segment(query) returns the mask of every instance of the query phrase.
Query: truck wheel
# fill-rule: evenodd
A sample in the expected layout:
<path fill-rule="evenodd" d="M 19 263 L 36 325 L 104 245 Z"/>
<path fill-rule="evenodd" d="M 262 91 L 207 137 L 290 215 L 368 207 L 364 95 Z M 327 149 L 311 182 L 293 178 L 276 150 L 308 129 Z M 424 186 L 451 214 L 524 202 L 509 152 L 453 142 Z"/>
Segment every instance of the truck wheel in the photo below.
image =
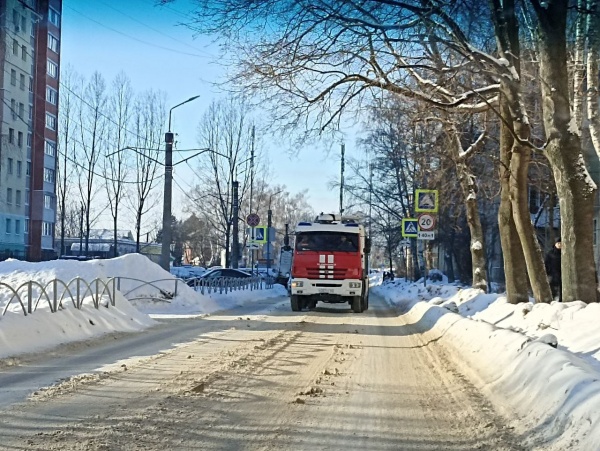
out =
<path fill-rule="evenodd" d="M 317 302 L 318 301 L 312 300 L 308 302 L 308 307 L 310 310 L 314 310 L 316 308 Z"/>
<path fill-rule="evenodd" d="M 360 296 L 354 296 L 352 299 L 351 307 L 353 312 L 356 313 L 360 313 L 363 311 L 362 306 L 362 297 Z"/>
<path fill-rule="evenodd" d="M 300 311 L 301 309 L 299 304 L 299 300 L 297 295 L 292 295 L 290 298 L 291 303 L 291 307 L 292 311 Z"/>
<path fill-rule="evenodd" d="M 368 292 L 363 299 L 363 311 L 366 310 L 368 310 L 369 304 L 369 297 Z"/>

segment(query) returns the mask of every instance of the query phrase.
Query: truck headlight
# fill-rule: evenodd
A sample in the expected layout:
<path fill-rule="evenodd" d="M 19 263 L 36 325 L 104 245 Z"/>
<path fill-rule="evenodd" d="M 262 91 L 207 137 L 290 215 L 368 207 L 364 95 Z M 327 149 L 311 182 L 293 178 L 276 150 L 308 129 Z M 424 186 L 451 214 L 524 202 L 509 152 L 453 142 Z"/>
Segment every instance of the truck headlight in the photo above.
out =
<path fill-rule="evenodd" d="M 359 288 L 361 287 L 361 283 L 359 282 L 349 282 L 349 288 Z"/>
<path fill-rule="evenodd" d="M 303 281 L 293 281 L 291 285 L 294 289 L 295 288 L 303 287 Z"/>

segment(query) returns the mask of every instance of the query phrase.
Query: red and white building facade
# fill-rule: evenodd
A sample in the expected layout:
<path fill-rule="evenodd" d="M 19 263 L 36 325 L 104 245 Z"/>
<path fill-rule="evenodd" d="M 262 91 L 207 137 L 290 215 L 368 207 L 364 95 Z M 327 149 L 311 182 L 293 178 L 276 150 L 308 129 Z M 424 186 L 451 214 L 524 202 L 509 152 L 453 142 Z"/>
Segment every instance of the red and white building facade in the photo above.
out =
<path fill-rule="evenodd" d="M 0 259 L 12 257 L 37 261 L 55 258 L 54 233 L 56 218 L 56 177 L 59 93 L 62 0 L 1 0 L 0 5 L 0 118 L 1 125 L 0 148 Z"/>

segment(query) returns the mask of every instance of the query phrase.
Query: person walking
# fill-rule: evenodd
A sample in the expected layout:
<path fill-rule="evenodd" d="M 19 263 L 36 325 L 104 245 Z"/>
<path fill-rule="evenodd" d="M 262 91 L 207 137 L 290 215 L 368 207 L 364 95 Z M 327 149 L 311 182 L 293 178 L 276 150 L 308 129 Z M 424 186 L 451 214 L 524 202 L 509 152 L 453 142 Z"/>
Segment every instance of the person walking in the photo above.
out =
<path fill-rule="evenodd" d="M 561 268 L 561 239 L 559 238 L 551 250 L 547 254 L 545 260 L 545 266 L 548 277 L 553 297 L 553 299 L 562 302 L 562 291 Z"/>

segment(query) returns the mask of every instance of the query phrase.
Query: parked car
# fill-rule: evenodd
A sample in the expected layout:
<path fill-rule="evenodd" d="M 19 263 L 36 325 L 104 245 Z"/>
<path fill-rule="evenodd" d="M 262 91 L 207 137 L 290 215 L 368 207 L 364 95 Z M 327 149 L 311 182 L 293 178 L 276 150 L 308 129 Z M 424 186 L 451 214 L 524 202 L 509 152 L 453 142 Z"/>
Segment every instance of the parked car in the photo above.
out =
<path fill-rule="evenodd" d="M 205 285 L 212 281 L 216 279 L 231 278 L 248 278 L 253 277 L 248 273 L 237 269 L 227 268 L 222 268 L 220 269 L 216 269 L 210 270 L 198 277 L 192 278 L 187 281 L 187 284 L 192 287 Z"/>

